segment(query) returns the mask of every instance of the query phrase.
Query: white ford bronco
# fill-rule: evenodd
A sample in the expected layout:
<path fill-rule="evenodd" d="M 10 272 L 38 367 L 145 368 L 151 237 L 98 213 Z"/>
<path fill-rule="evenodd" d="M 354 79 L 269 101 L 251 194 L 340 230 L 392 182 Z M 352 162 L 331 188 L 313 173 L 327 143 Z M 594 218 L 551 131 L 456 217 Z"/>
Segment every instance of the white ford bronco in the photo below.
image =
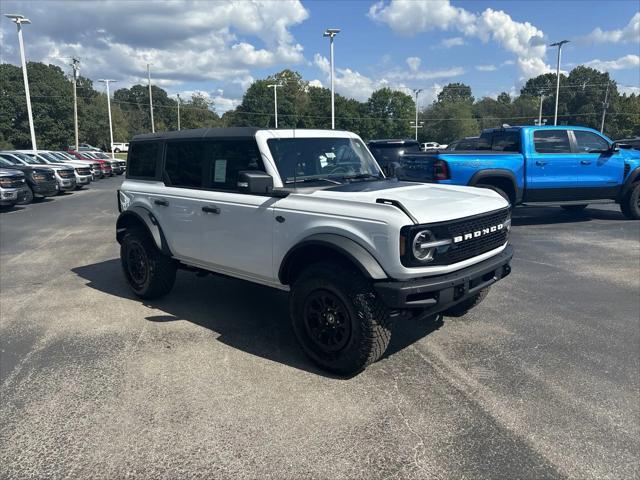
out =
<path fill-rule="evenodd" d="M 508 242 L 511 219 L 509 205 L 499 194 L 488 189 L 403 182 L 386 178 L 359 136 L 349 132 L 317 130 L 270 130 L 251 128 L 219 128 L 138 135 L 131 141 L 126 178 L 118 192 L 117 240 L 121 246 L 121 261 L 125 277 L 135 295 L 149 300 L 170 292 L 179 268 L 234 277 L 290 292 L 290 313 L 294 331 L 304 351 L 323 368 L 342 374 L 355 374 L 382 356 L 390 340 L 392 321 L 400 317 L 441 312 L 459 317 L 486 297 L 490 285 L 509 274 L 512 249 Z"/>

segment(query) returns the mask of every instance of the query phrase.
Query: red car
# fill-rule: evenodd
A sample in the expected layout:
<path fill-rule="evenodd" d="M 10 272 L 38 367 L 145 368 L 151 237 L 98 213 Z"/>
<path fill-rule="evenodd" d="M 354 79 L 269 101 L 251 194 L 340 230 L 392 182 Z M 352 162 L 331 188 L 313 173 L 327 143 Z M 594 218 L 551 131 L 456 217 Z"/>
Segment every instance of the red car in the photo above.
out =
<path fill-rule="evenodd" d="M 100 168 L 102 173 L 101 178 L 108 176 L 113 176 L 112 168 L 110 162 L 100 159 L 94 158 L 84 155 L 85 152 L 69 151 L 68 153 L 73 154 L 77 159 L 83 160 L 100 163 Z"/>

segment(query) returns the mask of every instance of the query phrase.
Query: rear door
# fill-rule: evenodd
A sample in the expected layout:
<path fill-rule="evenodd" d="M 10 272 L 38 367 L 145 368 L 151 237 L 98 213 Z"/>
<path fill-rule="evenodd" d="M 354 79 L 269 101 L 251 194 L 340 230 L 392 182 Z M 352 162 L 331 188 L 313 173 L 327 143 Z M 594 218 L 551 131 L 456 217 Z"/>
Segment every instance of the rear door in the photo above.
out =
<path fill-rule="evenodd" d="M 573 153 L 569 136 L 567 129 L 540 129 L 529 132 L 529 145 L 526 157 L 527 167 L 527 187 L 525 201 L 532 201 L 536 202 L 572 200 L 575 195 L 577 186 L 577 166 Z"/>
<path fill-rule="evenodd" d="M 582 130 L 574 130 L 569 133 L 573 138 L 576 162 L 578 171 L 578 185 L 581 195 L 585 198 L 604 198 L 615 197 L 618 188 L 623 182 L 624 161 L 620 153 L 611 151 L 609 141 L 600 135 L 593 132 Z"/>

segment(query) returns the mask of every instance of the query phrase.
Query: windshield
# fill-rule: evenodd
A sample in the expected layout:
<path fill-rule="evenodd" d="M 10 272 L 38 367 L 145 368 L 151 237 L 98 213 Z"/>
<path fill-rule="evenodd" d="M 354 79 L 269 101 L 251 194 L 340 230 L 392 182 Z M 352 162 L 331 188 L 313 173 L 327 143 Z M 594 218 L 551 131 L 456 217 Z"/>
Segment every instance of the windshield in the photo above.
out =
<path fill-rule="evenodd" d="M 35 165 L 39 165 L 46 164 L 43 160 L 35 157 L 31 154 L 14 154 L 19 158 L 25 162 L 29 164 Z"/>
<path fill-rule="evenodd" d="M 59 158 L 52 154 L 47 152 L 37 154 L 46 160 L 50 162 L 59 163 Z"/>
<path fill-rule="evenodd" d="M 19 163 L 16 161 L 12 161 L 5 157 L 0 157 L 0 166 L 9 167 L 13 167 Z"/>
<path fill-rule="evenodd" d="M 92 156 L 101 159 L 111 159 L 111 157 L 107 154 L 99 152 L 95 152 L 90 155 Z"/>
<path fill-rule="evenodd" d="M 357 139 L 349 138 L 293 138 L 289 139 L 271 139 L 267 141 L 268 145 L 284 184 L 300 181 L 321 181 L 329 178 L 336 181 L 341 179 L 375 177 L 381 177 L 381 173 L 374 159 L 369 153 L 363 143 Z"/>

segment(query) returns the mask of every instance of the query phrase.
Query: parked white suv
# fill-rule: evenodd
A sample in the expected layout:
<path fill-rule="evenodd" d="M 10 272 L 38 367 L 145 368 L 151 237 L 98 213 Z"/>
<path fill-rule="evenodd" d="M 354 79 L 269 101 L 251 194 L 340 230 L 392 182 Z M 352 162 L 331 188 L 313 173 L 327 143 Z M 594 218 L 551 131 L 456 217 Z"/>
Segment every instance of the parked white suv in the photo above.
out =
<path fill-rule="evenodd" d="M 124 152 L 128 152 L 129 147 L 129 143 L 121 143 L 115 142 L 111 144 L 112 148 L 112 151 L 116 153 Z"/>
<path fill-rule="evenodd" d="M 512 249 L 507 240 L 510 227 L 509 204 L 498 194 L 488 189 L 409 183 L 386 178 L 359 136 L 349 132 L 314 130 L 262 130 L 250 128 L 188 130 L 140 135 L 132 139 L 126 178 L 118 193 L 120 214 L 116 229 L 124 274 L 135 295 L 148 299 L 167 294 L 174 284 L 177 268 L 215 273 L 243 279 L 290 292 L 290 312 L 294 330 L 305 352 L 322 367 L 343 374 L 354 374 L 382 356 L 390 340 L 392 319 L 419 313 L 463 314 L 484 299 L 490 285 L 509 274 Z"/>

